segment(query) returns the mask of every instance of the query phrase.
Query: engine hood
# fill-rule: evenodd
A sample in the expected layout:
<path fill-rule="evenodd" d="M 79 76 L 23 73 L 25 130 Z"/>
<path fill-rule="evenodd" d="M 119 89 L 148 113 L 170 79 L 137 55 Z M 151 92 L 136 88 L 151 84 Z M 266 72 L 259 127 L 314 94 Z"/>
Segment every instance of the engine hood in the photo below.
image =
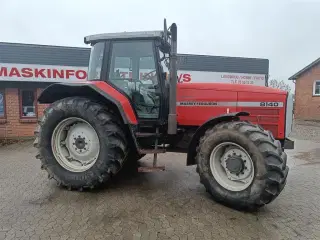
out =
<path fill-rule="evenodd" d="M 180 89 L 192 89 L 213 90 L 220 91 L 241 92 L 263 93 L 278 94 L 283 95 L 287 94 L 287 91 L 282 90 L 269 87 L 252 85 L 229 84 L 227 83 L 178 83 L 177 88 Z"/>

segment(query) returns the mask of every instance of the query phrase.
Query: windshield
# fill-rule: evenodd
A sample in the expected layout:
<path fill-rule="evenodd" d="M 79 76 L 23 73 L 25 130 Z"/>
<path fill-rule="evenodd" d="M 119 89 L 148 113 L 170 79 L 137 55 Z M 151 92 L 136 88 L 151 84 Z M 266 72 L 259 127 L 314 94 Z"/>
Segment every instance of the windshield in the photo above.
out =
<path fill-rule="evenodd" d="M 99 42 L 92 46 L 89 63 L 88 76 L 88 80 L 96 80 L 101 78 L 101 73 L 103 57 L 105 43 L 103 42 Z"/>

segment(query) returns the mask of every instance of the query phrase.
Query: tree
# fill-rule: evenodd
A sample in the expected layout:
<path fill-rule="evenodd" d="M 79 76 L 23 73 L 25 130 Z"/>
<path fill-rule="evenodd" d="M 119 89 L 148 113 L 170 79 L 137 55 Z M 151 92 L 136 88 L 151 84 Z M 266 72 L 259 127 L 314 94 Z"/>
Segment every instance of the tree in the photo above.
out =
<path fill-rule="evenodd" d="M 275 88 L 283 90 L 290 92 L 291 90 L 291 86 L 290 88 L 289 84 L 285 83 L 282 79 L 281 81 L 275 79 L 271 79 L 270 81 L 269 79 L 269 87 Z"/>

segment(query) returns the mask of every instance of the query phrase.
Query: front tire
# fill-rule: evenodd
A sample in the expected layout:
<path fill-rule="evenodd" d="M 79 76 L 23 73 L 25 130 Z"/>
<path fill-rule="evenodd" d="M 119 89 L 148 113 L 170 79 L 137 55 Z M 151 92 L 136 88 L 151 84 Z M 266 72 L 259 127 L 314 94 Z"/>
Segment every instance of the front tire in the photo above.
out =
<path fill-rule="evenodd" d="M 127 157 L 128 145 L 122 122 L 114 112 L 106 107 L 85 98 L 75 97 L 60 100 L 54 103 L 45 110 L 44 114 L 39 123 L 35 133 L 36 138 L 34 144 L 38 151 L 37 158 L 41 160 L 41 168 L 46 170 L 51 178 L 55 179 L 59 185 L 75 190 L 93 189 L 105 184 L 113 175 L 117 174 L 122 167 Z"/>
<path fill-rule="evenodd" d="M 285 186 L 289 169 L 286 165 L 287 155 L 282 149 L 280 142 L 274 139 L 271 132 L 264 130 L 260 127 L 247 122 L 236 121 L 234 122 L 221 123 L 206 131 L 205 135 L 200 140 L 197 156 L 197 170 L 200 176 L 201 182 L 216 201 L 236 209 L 243 210 L 254 210 L 271 202 L 278 196 Z"/>

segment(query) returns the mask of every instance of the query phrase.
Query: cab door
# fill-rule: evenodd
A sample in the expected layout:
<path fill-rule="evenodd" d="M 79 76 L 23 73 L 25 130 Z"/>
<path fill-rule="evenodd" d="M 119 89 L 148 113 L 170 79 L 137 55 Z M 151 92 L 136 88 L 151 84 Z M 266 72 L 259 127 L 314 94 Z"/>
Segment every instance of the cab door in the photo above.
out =
<path fill-rule="evenodd" d="M 156 53 L 154 43 L 152 40 L 131 40 L 129 41 L 112 41 L 110 45 L 109 58 L 108 82 L 118 90 L 127 96 L 132 104 L 137 116 L 141 120 L 159 120 L 160 118 L 163 88 L 160 79 L 161 75 L 159 71 L 158 60 L 158 56 Z"/>

